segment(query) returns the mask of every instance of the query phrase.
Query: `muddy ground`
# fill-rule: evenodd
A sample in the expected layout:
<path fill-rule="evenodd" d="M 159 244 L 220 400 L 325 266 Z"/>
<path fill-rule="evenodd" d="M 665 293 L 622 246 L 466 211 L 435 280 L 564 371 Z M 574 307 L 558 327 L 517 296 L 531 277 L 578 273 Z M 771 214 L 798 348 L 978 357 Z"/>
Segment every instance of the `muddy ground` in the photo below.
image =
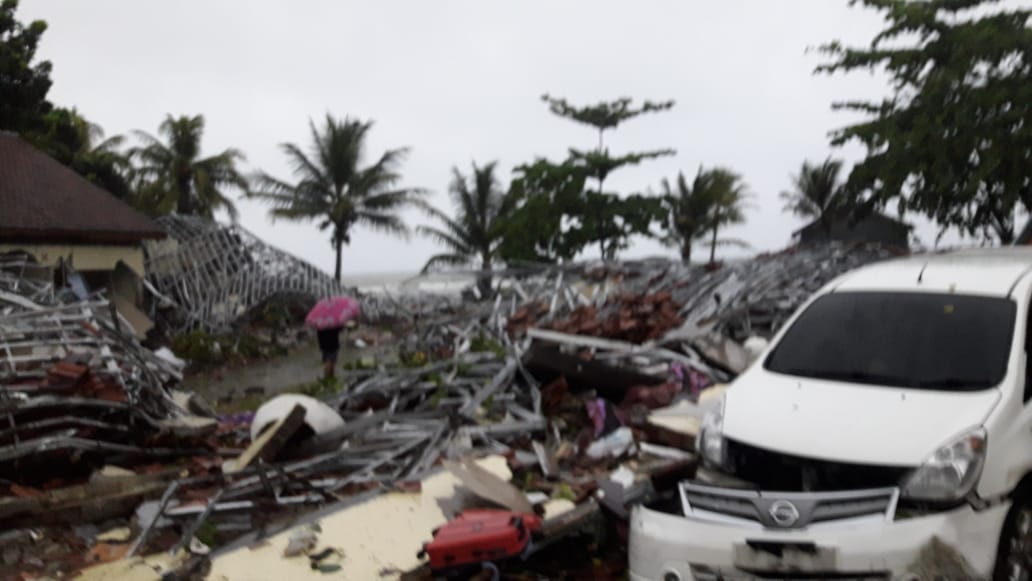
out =
<path fill-rule="evenodd" d="M 188 374 L 184 380 L 184 387 L 199 394 L 222 412 L 242 411 L 255 408 L 271 396 L 281 393 L 301 391 L 304 387 L 315 383 L 322 377 L 323 371 L 318 345 L 313 340 L 302 344 L 284 355 L 261 361 L 254 361 L 245 365 L 229 367 L 218 367 Z M 384 344 L 359 348 L 344 340 L 337 368 L 350 362 L 371 358 L 380 364 L 390 364 L 396 361 L 397 355 L 394 345 Z"/>

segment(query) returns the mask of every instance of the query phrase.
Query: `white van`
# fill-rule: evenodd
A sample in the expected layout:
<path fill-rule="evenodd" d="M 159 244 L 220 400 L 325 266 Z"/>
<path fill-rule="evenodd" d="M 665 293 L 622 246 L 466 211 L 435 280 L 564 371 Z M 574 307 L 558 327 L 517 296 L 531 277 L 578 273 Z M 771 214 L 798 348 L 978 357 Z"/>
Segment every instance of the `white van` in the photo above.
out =
<path fill-rule="evenodd" d="M 1032 579 L 1032 363 L 1028 354 L 1031 346 L 1032 250 L 1014 248 L 911 257 L 876 264 L 848 273 L 825 287 L 797 312 L 758 360 L 731 385 L 722 401 L 706 417 L 697 443 L 703 462 L 695 480 L 681 483 L 676 501 L 635 508 L 631 517 L 630 558 L 631 579 L 673 581 L 699 579 L 775 578 L 948 579 L 963 578 Z"/>

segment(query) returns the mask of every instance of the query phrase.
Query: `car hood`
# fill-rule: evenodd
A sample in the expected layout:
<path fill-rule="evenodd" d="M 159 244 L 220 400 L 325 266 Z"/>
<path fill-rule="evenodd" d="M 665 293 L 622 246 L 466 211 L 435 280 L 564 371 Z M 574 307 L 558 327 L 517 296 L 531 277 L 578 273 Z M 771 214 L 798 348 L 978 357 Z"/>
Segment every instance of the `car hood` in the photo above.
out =
<path fill-rule="evenodd" d="M 738 379 L 727 392 L 724 414 L 724 436 L 755 446 L 796 456 L 850 463 L 901 466 L 915 466 L 921 464 L 937 449 L 964 431 L 982 424 L 1001 397 L 997 388 L 975 392 L 952 392 L 906 389 L 818 380 L 775 374 L 755 368 Z"/>

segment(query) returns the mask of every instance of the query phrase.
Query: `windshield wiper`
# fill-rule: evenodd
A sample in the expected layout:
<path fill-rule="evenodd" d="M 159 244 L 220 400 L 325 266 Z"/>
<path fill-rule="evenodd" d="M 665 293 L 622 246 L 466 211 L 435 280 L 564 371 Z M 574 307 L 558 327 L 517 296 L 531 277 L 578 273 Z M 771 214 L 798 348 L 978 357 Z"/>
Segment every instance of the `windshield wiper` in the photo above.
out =
<path fill-rule="evenodd" d="M 923 380 L 917 383 L 917 387 L 924 388 L 957 389 L 975 390 L 988 388 L 992 386 L 989 381 L 983 380 L 949 378 L 939 378 L 930 380 Z"/>

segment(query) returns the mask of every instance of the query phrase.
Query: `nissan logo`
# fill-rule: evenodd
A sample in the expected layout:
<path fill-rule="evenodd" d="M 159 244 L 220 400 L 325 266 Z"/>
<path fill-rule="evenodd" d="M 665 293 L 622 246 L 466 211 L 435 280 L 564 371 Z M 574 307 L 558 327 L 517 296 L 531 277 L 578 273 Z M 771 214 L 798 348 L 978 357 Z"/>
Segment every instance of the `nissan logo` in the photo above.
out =
<path fill-rule="evenodd" d="M 777 500 L 770 506 L 769 513 L 774 523 L 781 527 L 786 528 L 791 527 L 797 523 L 800 517 L 799 511 L 795 505 L 788 501 L 784 500 Z"/>

